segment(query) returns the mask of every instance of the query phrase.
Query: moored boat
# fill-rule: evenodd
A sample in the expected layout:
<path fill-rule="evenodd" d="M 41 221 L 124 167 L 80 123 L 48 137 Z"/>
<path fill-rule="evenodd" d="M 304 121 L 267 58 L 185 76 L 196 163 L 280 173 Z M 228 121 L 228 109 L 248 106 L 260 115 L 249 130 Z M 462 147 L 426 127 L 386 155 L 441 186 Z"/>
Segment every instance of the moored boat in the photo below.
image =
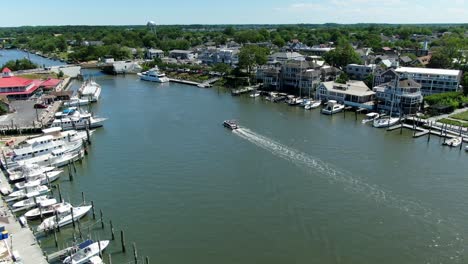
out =
<path fill-rule="evenodd" d="M 373 127 L 377 128 L 381 128 L 390 127 L 398 123 L 400 120 L 399 118 L 387 116 L 385 116 L 373 120 Z"/>
<path fill-rule="evenodd" d="M 21 182 L 15 183 L 15 187 L 18 189 L 22 189 L 39 185 L 45 185 L 55 181 L 59 178 L 59 175 L 64 171 L 60 170 L 53 170 L 55 171 L 45 172 L 45 173 L 38 176 L 28 178 L 27 177 L 25 182 Z"/>
<path fill-rule="evenodd" d="M 24 216 L 29 220 L 38 218 L 42 215 L 43 217 L 52 215 L 57 211 L 63 212 L 67 210 L 70 210 L 72 206 L 71 204 L 65 202 L 59 203 L 54 199 L 55 200 L 44 201 L 39 203 L 39 207 L 37 208 L 32 209 L 25 213 Z"/>
<path fill-rule="evenodd" d="M 25 209 L 34 207 L 41 202 L 52 202 L 56 203 L 57 202 L 56 199 L 52 198 L 50 198 L 46 195 L 40 195 L 42 196 L 33 197 L 22 200 L 17 202 L 13 204 L 12 205 L 13 208 L 20 208 L 24 207 L 27 208 Z"/>
<path fill-rule="evenodd" d="M 8 195 L 9 198 L 29 198 L 45 194 L 49 192 L 50 192 L 50 190 L 47 186 L 43 185 L 37 185 L 39 186 L 35 186 L 27 188 L 26 188 L 16 191 L 13 192 Z"/>
<path fill-rule="evenodd" d="M 78 247 L 78 251 L 72 255 L 67 257 L 63 262 L 65 264 L 77 264 L 88 263 L 88 262 L 92 257 L 96 256 L 101 252 L 109 245 L 109 241 L 107 240 L 100 241 L 96 242 L 90 241 L 92 240 L 87 240 L 79 245 Z"/>
<path fill-rule="evenodd" d="M 449 139 L 444 142 L 443 145 L 445 145 L 453 147 L 457 147 L 461 145 L 462 143 L 462 138 L 460 137 L 455 137 L 450 139 Z"/>
<path fill-rule="evenodd" d="M 148 81 L 163 83 L 169 82 L 169 78 L 167 78 L 165 74 L 160 72 L 158 67 L 155 67 L 147 71 L 140 73 L 136 74 L 140 77 L 141 80 Z"/>
<path fill-rule="evenodd" d="M 372 112 L 367 114 L 366 113 L 366 118 L 362 120 L 362 124 L 364 124 L 374 121 L 374 120 L 379 118 L 380 115 L 378 113 Z"/>
<path fill-rule="evenodd" d="M 37 227 L 37 231 L 39 232 L 52 230 L 56 228 L 57 228 L 57 226 L 61 227 L 72 223 L 72 221 L 76 221 L 81 218 L 85 216 L 90 210 L 93 207 L 89 205 L 90 206 L 86 206 L 74 207 L 73 208 L 73 218 L 71 212 L 72 210 L 61 210 L 57 212 L 57 216 L 52 216 L 48 218 L 47 218 Z M 58 217 L 58 222 L 57 220 Z"/>
<path fill-rule="evenodd" d="M 99 100 L 101 92 L 101 86 L 93 80 L 88 80 L 83 83 L 78 92 L 80 96 L 81 99 L 85 98 L 90 102 L 96 102 Z"/>
<path fill-rule="evenodd" d="M 326 107 L 321 110 L 323 111 L 321 111 L 323 114 L 330 115 L 338 113 L 344 110 L 345 106 L 341 104 L 334 100 L 329 100 L 327 103 Z"/>

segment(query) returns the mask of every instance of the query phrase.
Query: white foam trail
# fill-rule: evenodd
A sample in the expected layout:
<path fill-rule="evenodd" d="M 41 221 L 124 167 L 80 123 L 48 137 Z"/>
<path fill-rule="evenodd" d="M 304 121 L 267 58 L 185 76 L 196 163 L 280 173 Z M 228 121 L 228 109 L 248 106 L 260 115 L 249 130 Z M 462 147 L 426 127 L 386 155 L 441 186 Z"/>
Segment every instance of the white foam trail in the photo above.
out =
<path fill-rule="evenodd" d="M 282 144 L 270 138 L 258 134 L 246 128 L 242 127 L 233 131 L 237 135 L 263 149 L 268 151 L 274 155 L 289 161 L 304 169 L 309 173 L 314 172 L 313 176 L 319 176 L 328 180 L 333 183 L 337 183 L 342 184 L 347 191 L 362 194 L 380 204 L 400 210 L 432 227 L 428 232 L 431 232 L 435 238 L 428 246 L 434 249 L 445 250 L 450 249 L 456 252 L 450 254 L 449 260 L 456 263 L 463 260 L 461 258 L 463 251 L 463 239 L 457 231 L 459 228 L 447 221 L 441 220 L 442 217 L 420 203 L 399 197 L 380 188 L 376 185 L 372 185 L 321 160 L 308 154 Z M 449 242 L 443 242 L 440 236 L 444 236 Z"/>

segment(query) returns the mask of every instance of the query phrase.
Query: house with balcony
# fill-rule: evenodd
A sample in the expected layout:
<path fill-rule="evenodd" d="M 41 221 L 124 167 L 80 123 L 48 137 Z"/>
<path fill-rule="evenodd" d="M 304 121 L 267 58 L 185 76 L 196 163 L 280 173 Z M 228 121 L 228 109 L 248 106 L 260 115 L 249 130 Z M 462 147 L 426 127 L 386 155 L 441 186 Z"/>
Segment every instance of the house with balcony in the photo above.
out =
<path fill-rule="evenodd" d="M 159 49 L 155 49 L 151 48 L 152 49 L 148 49 L 146 53 L 146 58 L 149 59 L 154 60 L 156 58 L 162 59 L 164 56 L 164 51 L 163 51 Z"/>
<path fill-rule="evenodd" d="M 407 78 L 413 80 L 421 85 L 421 91 L 423 96 L 440 93 L 449 92 L 454 92 L 460 90 L 460 84 L 462 73 L 460 70 L 438 69 L 425 68 L 405 67 L 400 67 L 394 71 L 399 74 L 401 78 Z"/>
<path fill-rule="evenodd" d="M 420 84 L 413 80 L 408 78 L 400 78 L 398 74 L 395 79 L 388 81 L 390 82 L 383 83 L 374 87 L 373 90 L 376 94 L 377 104 L 377 109 L 395 115 L 401 115 L 415 114 L 420 108 L 423 98 Z"/>
<path fill-rule="evenodd" d="M 377 66 L 374 64 L 365 65 L 353 64 L 349 64 L 345 67 L 345 71 L 350 78 L 353 79 L 358 80 L 362 80 L 366 79 L 369 75 L 373 74 Z"/>
<path fill-rule="evenodd" d="M 190 60 L 188 61 L 194 60 L 197 58 L 197 54 L 190 50 L 171 50 L 169 53 L 169 57 L 172 58 L 180 60 Z"/>
<path fill-rule="evenodd" d="M 349 81 L 344 84 L 332 81 L 328 82 L 322 82 L 318 87 L 316 91 L 316 99 L 323 101 L 334 100 L 347 106 L 372 110 L 374 109 L 375 92 L 370 89 L 364 82 L 360 81 Z"/>

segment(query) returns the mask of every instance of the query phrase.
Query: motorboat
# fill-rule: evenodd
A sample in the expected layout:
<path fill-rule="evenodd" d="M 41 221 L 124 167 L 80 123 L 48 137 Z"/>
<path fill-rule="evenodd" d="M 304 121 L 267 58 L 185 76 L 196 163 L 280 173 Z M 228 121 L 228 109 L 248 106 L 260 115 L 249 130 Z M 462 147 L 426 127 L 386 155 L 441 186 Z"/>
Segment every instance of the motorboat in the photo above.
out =
<path fill-rule="evenodd" d="M 366 113 L 366 118 L 362 120 L 362 124 L 365 124 L 371 122 L 380 117 L 379 113 L 372 112 L 367 114 Z"/>
<path fill-rule="evenodd" d="M 89 102 L 97 102 L 99 99 L 101 92 L 101 86 L 93 80 L 86 80 L 82 85 L 78 91 L 78 93 L 82 99 L 84 98 L 88 99 Z"/>
<path fill-rule="evenodd" d="M 73 107 L 81 106 L 85 106 L 89 104 L 90 104 L 90 100 L 87 98 L 83 99 L 76 97 L 71 97 L 70 100 L 64 103 L 64 106 Z"/>
<path fill-rule="evenodd" d="M 39 202 L 38 207 L 30 210 L 23 215 L 29 220 L 34 219 L 40 218 L 42 214 L 43 217 L 48 216 L 54 215 L 56 211 L 59 212 L 64 212 L 68 210 L 70 211 L 72 207 L 72 205 L 68 203 L 64 202 L 60 203 L 57 203 L 57 201 L 50 200 L 48 201 Z"/>
<path fill-rule="evenodd" d="M 62 209 L 58 211 L 56 216 L 52 216 L 46 219 L 37 227 L 37 231 L 39 232 L 52 230 L 58 227 L 61 227 L 70 224 L 74 221 L 76 221 L 83 217 L 91 210 L 92 206 L 88 204 L 88 206 L 73 207 L 73 217 L 71 213 L 72 211 L 71 209 Z"/>
<path fill-rule="evenodd" d="M 102 127 L 104 122 L 107 118 L 95 117 L 88 113 L 81 113 L 81 114 L 69 117 L 56 118 L 51 124 L 51 128 L 56 127 L 62 128 L 64 130 L 71 130 L 92 129 Z"/>
<path fill-rule="evenodd" d="M 344 110 L 345 106 L 341 104 L 334 100 L 329 100 L 327 103 L 326 107 L 322 109 L 321 113 L 328 115 L 332 115 L 340 112 Z"/>
<path fill-rule="evenodd" d="M 45 194 L 46 194 L 51 191 L 50 190 L 47 186 L 43 185 L 37 185 L 39 186 L 35 186 L 27 188 L 26 188 L 16 191 L 13 192 L 8 195 L 9 198 L 16 198 L 20 199 L 21 198 L 29 198 L 42 195 Z"/>
<path fill-rule="evenodd" d="M 159 69 L 160 68 L 155 67 L 147 71 L 140 73 L 136 74 L 140 77 L 141 80 L 148 81 L 163 83 L 169 82 L 169 78 L 167 78 L 165 74 L 160 72 Z"/>
<path fill-rule="evenodd" d="M 102 259 L 98 256 L 94 256 L 90 258 L 88 262 L 90 264 L 105 264 Z"/>
<path fill-rule="evenodd" d="M 389 116 L 385 116 L 373 120 L 373 127 L 378 128 L 383 128 L 392 126 L 398 123 L 401 120 L 398 118 Z"/>
<path fill-rule="evenodd" d="M 251 98 L 255 98 L 260 96 L 260 93 L 259 92 L 255 92 L 249 95 Z"/>
<path fill-rule="evenodd" d="M 310 108 L 313 109 L 317 108 L 321 106 L 321 101 L 312 101 L 310 104 Z"/>
<path fill-rule="evenodd" d="M 9 175 L 9 179 L 11 183 L 12 182 L 22 181 L 28 178 L 36 177 L 48 172 L 55 170 L 57 168 L 50 166 L 41 166 L 37 164 L 29 163 L 31 164 L 25 164 L 25 165 L 14 168 L 8 169 L 7 171 Z"/>
<path fill-rule="evenodd" d="M 86 132 L 82 132 L 74 130 L 66 131 L 62 131 L 62 128 L 58 127 L 43 129 L 43 136 L 38 137 L 27 140 L 25 143 L 14 149 L 10 156 L 10 162 L 14 162 L 25 159 L 47 154 L 57 149 L 63 148 L 67 145 L 72 142 L 81 141 L 87 137 Z"/>
<path fill-rule="evenodd" d="M 53 203 L 57 203 L 56 199 L 55 198 L 51 198 L 46 195 L 40 195 L 42 196 L 33 197 L 22 200 L 17 202 L 12 205 L 13 208 L 24 208 L 26 209 L 34 207 L 40 203 L 43 202 Z"/>
<path fill-rule="evenodd" d="M 457 147 L 461 145 L 462 143 L 462 138 L 460 137 L 455 137 L 450 139 L 449 139 L 444 142 L 443 145 L 445 145 L 453 147 Z"/>
<path fill-rule="evenodd" d="M 45 173 L 38 176 L 28 178 L 27 177 L 25 182 L 21 182 L 15 183 L 15 187 L 18 189 L 22 189 L 35 186 L 42 185 L 46 185 L 57 180 L 59 177 L 59 175 L 64 171 L 60 170 L 56 170 L 49 172 L 45 172 Z"/>
<path fill-rule="evenodd" d="M 238 129 L 238 125 L 236 121 L 234 120 L 225 120 L 223 123 L 224 127 L 228 128 L 232 130 Z"/>
<path fill-rule="evenodd" d="M 93 257 L 99 255 L 99 253 L 103 251 L 109 244 L 109 240 L 97 241 L 99 242 L 94 242 L 91 240 L 87 240 L 79 245 L 78 248 L 77 252 L 72 255 L 67 257 L 63 262 L 65 264 L 76 264 L 89 263 L 88 261 Z"/>
<path fill-rule="evenodd" d="M 65 166 L 70 163 L 82 159 L 84 156 L 84 151 L 81 144 L 77 144 L 72 148 L 53 151 L 51 154 L 45 155 L 25 160 L 20 161 L 16 164 L 19 166 L 30 163 L 35 163 L 44 166 L 49 166 L 60 167 Z"/>
<path fill-rule="evenodd" d="M 291 97 L 293 98 L 291 98 L 286 102 L 291 106 L 301 105 L 299 104 L 304 100 L 300 98 Z"/>

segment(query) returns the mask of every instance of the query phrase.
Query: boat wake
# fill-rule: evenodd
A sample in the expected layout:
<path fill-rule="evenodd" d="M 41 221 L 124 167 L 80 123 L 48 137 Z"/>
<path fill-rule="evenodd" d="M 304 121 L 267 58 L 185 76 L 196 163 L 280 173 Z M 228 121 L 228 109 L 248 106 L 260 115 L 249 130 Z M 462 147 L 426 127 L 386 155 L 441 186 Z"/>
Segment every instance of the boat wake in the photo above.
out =
<path fill-rule="evenodd" d="M 291 162 L 308 173 L 321 177 L 327 180 L 331 183 L 342 185 L 346 191 L 363 195 L 379 204 L 399 210 L 429 227 L 427 231 L 431 233 L 434 238 L 427 246 L 433 249 L 442 250 L 432 258 L 431 261 L 445 259 L 456 263 L 462 261 L 462 256 L 464 252 L 464 242 L 462 236 L 456 231 L 461 229 L 450 221 L 442 218 L 439 214 L 418 202 L 403 198 L 384 190 L 376 185 L 370 184 L 356 177 L 351 174 L 308 154 L 282 144 L 270 138 L 261 135 L 244 127 L 232 131 L 237 135 L 242 138 L 267 151 L 276 156 Z"/>

